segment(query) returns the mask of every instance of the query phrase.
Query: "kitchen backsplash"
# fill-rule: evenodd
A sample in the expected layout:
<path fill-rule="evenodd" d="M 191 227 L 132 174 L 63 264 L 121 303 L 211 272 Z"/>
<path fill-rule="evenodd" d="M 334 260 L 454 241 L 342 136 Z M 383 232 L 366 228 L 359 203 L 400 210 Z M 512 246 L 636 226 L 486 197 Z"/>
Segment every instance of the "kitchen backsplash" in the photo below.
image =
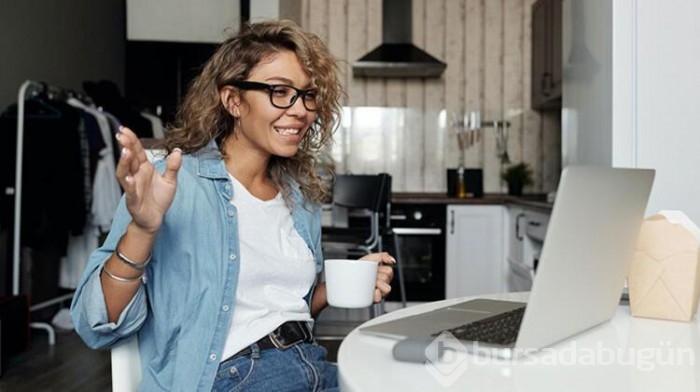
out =
<path fill-rule="evenodd" d="M 441 192 L 446 190 L 445 168 L 458 166 L 460 154 L 455 133 L 451 126 L 453 115 L 459 118 L 466 112 L 480 111 L 482 121 L 509 121 L 507 149 L 511 162 L 525 161 L 533 167 L 536 183 L 525 192 L 548 192 L 556 189 L 561 168 L 561 130 L 559 112 L 539 112 L 530 110 L 531 7 L 534 0 L 413 0 L 413 43 L 448 64 L 441 78 L 431 79 L 354 78 L 351 69 L 352 62 L 381 43 L 382 0 L 301 0 L 300 25 L 319 35 L 343 63 L 341 81 L 348 93 L 343 126 L 336 136 L 334 152 L 339 170 L 358 174 L 384 172 L 393 174 L 394 191 L 423 192 Z M 484 192 L 500 192 L 506 189 L 499 176 L 503 165 L 497 150 L 496 132 L 491 128 L 484 128 L 481 137 L 464 155 L 465 166 L 484 169 Z"/>
<path fill-rule="evenodd" d="M 393 176 L 393 190 L 399 192 L 446 192 L 446 169 L 459 166 L 460 155 L 449 154 L 453 150 L 459 151 L 458 133 L 461 127 L 455 121 L 464 115 L 441 110 L 436 113 L 426 113 L 416 109 L 391 107 L 343 107 L 342 122 L 334 136 L 334 143 L 331 155 L 338 173 L 365 174 L 387 172 Z M 506 164 L 502 162 L 503 151 L 496 149 L 497 130 L 488 119 L 483 121 L 480 129 L 466 134 L 467 140 L 463 155 L 466 166 L 485 168 L 483 164 L 470 163 L 467 157 L 486 153 L 494 155 L 487 160 L 494 161 L 498 172 Z M 502 119 L 510 125 L 507 131 L 500 134 L 511 162 L 516 162 L 513 156 L 522 157 L 522 129 L 513 129 L 521 123 L 520 114 L 516 113 Z M 506 190 L 497 173 L 490 173 L 485 169 L 484 185 L 487 194 Z M 530 192 L 548 192 L 555 189 L 557 178 L 550 184 L 541 181 L 542 175 L 536 171 L 535 176 L 539 181 L 530 188 Z M 488 187 L 489 182 L 488 175 L 496 177 L 489 180 L 497 186 Z M 484 142 L 489 139 L 494 141 L 489 144 Z M 551 155 L 559 156 L 558 150 Z"/>

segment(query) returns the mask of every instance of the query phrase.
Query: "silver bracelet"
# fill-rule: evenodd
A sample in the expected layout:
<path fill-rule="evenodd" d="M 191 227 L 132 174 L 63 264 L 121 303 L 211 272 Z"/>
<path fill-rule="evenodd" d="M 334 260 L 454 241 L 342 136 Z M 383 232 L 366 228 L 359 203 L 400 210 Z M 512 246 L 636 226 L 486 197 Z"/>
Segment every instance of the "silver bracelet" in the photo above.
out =
<path fill-rule="evenodd" d="M 127 283 L 135 282 L 140 280 L 140 281 L 144 282 L 145 280 L 145 272 L 144 272 L 140 275 L 138 277 L 132 278 L 126 278 L 118 276 L 114 274 L 106 268 L 106 264 L 102 266 L 102 271 L 109 277 L 117 281 Z"/>
<path fill-rule="evenodd" d="M 120 250 L 120 245 L 122 241 L 123 235 L 119 240 L 115 248 L 115 254 L 117 255 L 118 259 L 133 268 L 140 270 L 144 269 L 148 265 L 151 260 L 151 252 L 145 261 L 139 263 L 132 260 L 125 256 Z"/>

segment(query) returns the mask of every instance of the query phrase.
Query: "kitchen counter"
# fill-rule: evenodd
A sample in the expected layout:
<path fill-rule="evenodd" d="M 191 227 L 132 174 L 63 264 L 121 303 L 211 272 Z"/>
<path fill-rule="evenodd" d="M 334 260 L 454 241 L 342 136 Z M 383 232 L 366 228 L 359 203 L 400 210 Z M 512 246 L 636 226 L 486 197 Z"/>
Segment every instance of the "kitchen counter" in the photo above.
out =
<path fill-rule="evenodd" d="M 425 204 L 486 205 L 494 205 L 513 204 L 531 208 L 541 209 L 549 212 L 552 208 L 553 204 L 546 201 L 546 195 L 542 194 L 528 194 L 518 197 L 505 194 L 486 194 L 480 198 L 471 197 L 464 199 L 449 196 L 444 193 L 419 193 L 401 192 L 392 194 L 392 203 L 399 204 Z"/>

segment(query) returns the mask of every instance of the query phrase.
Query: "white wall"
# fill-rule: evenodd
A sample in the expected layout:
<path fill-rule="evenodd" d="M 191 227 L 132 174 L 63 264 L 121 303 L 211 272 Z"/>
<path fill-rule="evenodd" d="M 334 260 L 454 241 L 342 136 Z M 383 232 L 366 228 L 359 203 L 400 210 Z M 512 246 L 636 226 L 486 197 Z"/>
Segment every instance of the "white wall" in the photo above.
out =
<path fill-rule="evenodd" d="M 700 3 L 696 0 L 673 0 L 662 2 L 631 0 L 586 0 L 564 0 L 565 62 L 569 52 L 567 46 L 583 35 L 599 67 L 594 73 L 589 66 L 578 73 L 564 75 L 562 146 L 565 165 L 573 163 L 652 168 L 657 169 L 656 178 L 647 213 L 653 213 L 662 209 L 680 209 L 700 225 L 700 183 L 696 174 L 700 164 L 700 120 L 695 114 L 700 103 L 700 43 L 697 39 L 700 29 L 695 19 L 700 13 Z M 573 26 L 581 22 L 585 28 L 585 34 Z M 567 13 L 572 7 L 579 12 Z"/>
<path fill-rule="evenodd" d="M 637 150 L 637 165 L 641 167 L 653 167 L 657 169 L 655 190 L 650 201 L 650 210 L 669 209 L 681 209 L 691 216 L 696 223 L 700 224 L 700 177 L 698 173 L 700 166 L 700 119 L 698 107 L 700 102 L 700 29 L 696 19 L 700 13 L 700 0 L 673 0 L 669 2 L 638 1 L 637 21 L 638 25 L 637 44 L 637 120 L 638 137 Z"/>
<path fill-rule="evenodd" d="M 611 131 L 612 127 L 612 29 L 611 18 L 612 3 L 607 0 L 582 1 L 578 0 L 565 0 L 563 6 L 563 40 L 562 49 L 563 57 L 562 150 L 562 165 L 572 164 L 611 165 L 612 147 Z"/>
<path fill-rule="evenodd" d="M 0 111 L 5 110 L 6 106 L 16 101 L 19 87 L 27 79 L 43 81 L 51 85 L 81 91 L 83 81 L 105 79 L 114 81 L 123 91 L 125 74 L 124 70 L 125 52 L 125 15 L 123 0 L 107 0 L 98 2 L 90 0 L 23 0 L 3 2 L 0 12 L 0 47 L 2 51 L 0 58 Z"/>
<path fill-rule="evenodd" d="M 273 19 L 279 19 L 280 15 L 280 3 L 279 5 L 280 0 L 255 0 L 250 2 L 250 18 L 251 22 L 255 22 L 260 20 Z M 282 0 L 287 1 L 289 0 Z"/>
<path fill-rule="evenodd" d="M 238 29 L 240 22 L 240 2 L 233 0 L 208 0 L 202 1 L 180 0 L 127 0 L 127 39 L 132 40 L 161 41 L 195 42 L 204 43 L 219 43 Z"/>

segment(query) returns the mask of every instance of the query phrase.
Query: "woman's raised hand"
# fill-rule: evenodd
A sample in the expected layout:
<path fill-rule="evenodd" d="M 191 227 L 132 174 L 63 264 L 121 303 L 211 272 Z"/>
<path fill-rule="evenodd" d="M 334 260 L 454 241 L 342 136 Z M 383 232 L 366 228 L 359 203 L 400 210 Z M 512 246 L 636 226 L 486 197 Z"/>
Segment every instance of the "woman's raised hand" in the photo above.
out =
<path fill-rule="evenodd" d="M 182 151 L 177 148 L 172 151 L 167 158 L 165 172 L 161 175 L 148 160 L 143 146 L 136 135 L 129 128 L 122 127 L 117 135 L 118 140 L 122 147 L 121 154 L 116 170 L 118 180 L 125 192 L 126 206 L 132 217 L 133 223 L 140 229 L 149 234 L 155 234 L 162 224 L 163 218 L 174 198 L 177 182 L 177 174 L 182 162 Z"/>

